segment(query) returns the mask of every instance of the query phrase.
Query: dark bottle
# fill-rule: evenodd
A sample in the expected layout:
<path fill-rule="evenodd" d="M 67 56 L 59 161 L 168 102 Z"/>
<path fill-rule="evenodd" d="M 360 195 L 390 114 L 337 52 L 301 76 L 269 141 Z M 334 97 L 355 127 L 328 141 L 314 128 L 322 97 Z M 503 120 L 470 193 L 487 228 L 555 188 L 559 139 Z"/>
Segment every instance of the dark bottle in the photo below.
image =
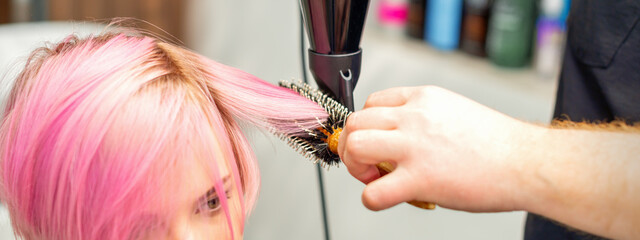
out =
<path fill-rule="evenodd" d="M 424 37 L 425 16 L 425 12 L 426 4 L 427 0 L 409 0 L 409 6 L 407 26 L 407 35 L 413 38 L 419 39 L 423 39 Z"/>
<path fill-rule="evenodd" d="M 461 50 L 472 55 L 483 57 L 487 55 L 485 49 L 491 7 L 493 0 L 465 0 L 464 5 L 465 11 L 462 25 Z"/>
<path fill-rule="evenodd" d="M 531 59 L 531 54 L 535 21 L 536 17 L 536 0 L 495 0 L 492 10 L 487 39 L 487 54 L 492 62 L 500 66 L 511 67 L 519 67 L 526 66 Z"/>

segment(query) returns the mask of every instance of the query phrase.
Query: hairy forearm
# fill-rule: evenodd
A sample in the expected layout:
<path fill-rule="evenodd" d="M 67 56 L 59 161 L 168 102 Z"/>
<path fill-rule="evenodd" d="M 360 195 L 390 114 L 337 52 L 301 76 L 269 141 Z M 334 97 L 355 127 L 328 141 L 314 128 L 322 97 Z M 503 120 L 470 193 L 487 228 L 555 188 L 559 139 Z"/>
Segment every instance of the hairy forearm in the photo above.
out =
<path fill-rule="evenodd" d="M 576 228 L 599 235 L 619 239 L 639 238 L 640 234 L 640 136 L 633 128 L 621 124 L 595 127 L 591 125 L 577 125 L 565 123 L 559 128 L 532 127 L 530 140 L 527 144 L 533 145 L 527 153 L 521 153 L 524 157 L 518 167 L 522 173 L 520 181 L 526 193 L 523 199 L 523 208 L 528 211 L 542 215 Z"/>

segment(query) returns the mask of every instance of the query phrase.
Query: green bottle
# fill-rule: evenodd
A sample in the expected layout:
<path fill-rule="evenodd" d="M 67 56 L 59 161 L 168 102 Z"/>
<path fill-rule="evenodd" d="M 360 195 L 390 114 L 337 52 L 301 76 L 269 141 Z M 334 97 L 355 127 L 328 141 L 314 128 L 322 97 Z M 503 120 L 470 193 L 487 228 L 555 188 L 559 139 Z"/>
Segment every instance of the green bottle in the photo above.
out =
<path fill-rule="evenodd" d="M 509 67 L 522 67 L 527 65 L 531 59 L 532 46 L 536 13 L 536 0 L 496 0 L 492 10 L 492 17 L 489 24 L 489 30 L 487 38 L 487 54 L 491 61 L 500 66 Z"/>

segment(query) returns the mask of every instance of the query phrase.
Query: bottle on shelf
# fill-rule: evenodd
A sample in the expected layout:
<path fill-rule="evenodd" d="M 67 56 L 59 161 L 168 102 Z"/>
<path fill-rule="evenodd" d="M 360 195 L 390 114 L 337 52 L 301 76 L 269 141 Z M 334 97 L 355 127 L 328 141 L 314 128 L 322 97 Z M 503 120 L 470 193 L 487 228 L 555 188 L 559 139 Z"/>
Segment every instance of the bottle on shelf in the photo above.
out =
<path fill-rule="evenodd" d="M 570 0 L 541 0 L 540 15 L 537 22 L 537 37 L 535 55 L 535 68 L 539 75 L 544 78 L 551 78 L 557 76 L 560 70 L 562 57 L 564 52 L 566 33 L 566 21 L 570 6 Z"/>
<path fill-rule="evenodd" d="M 449 51 L 457 49 L 459 45 L 461 24 L 463 5 L 463 0 L 429 0 L 426 6 L 426 12 L 427 10 L 425 29 L 426 39 L 428 43 L 437 49 L 445 51 Z"/>
<path fill-rule="evenodd" d="M 495 0 L 492 10 L 487 39 L 487 54 L 490 60 L 499 66 L 510 67 L 521 67 L 525 66 L 530 62 L 536 13 L 536 0 Z"/>
<path fill-rule="evenodd" d="M 406 29 L 407 31 L 407 35 L 412 38 L 420 39 L 424 39 L 425 19 L 425 12 L 427 0 L 409 0 L 408 14 L 407 19 L 407 25 Z"/>
<path fill-rule="evenodd" d="M 486 57 L 486 52 L 485 48 L 486 44 L 487 32 L 490 16 L 491 5 L 493 1 L 491 0 L 464 0 L 464 15 L 462 25 L 462 33 L 460 46 L 461 50 L 472 55 L 482 57 Z"/>
<path fill-rule="evenodd" d="M 377 7 L 377 16 L 378 22 L 383 31 L 389 35 L 396 37 L 400 37 L 405 35 L 407 24 L 407 20 L 409 8 L 409 4 L 408 0 L 379 0 Z"/>

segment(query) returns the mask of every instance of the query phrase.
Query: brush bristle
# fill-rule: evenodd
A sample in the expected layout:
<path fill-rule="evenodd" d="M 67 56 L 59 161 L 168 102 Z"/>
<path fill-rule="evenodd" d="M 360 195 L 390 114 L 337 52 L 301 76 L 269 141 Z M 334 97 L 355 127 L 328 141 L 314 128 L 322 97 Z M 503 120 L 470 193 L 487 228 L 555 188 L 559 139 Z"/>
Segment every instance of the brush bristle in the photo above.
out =
<path fill-rule="evenodd" d="M 304 129 L 304 134 L 295 136 L 276 133 L 280 138 L 284 140 L 292 147 L 305 157 L 310 159 L 315 163 L 319 163 L 324 167 L 337 166 L 340 162 L 339 155 L 330 151 L 328 145 L 325 140 L 329 137 L 326 133 L 333 134 L 335 130 L 343 128 L 347 118 L 351 112 L 343 105 L 318 89 L 312 87 L 305 83 L 298 81 L 296 83 L 284 80 L 279 82 L 279 85 L 292 90 L 323 107 L 329 116 L 326 122 L 318 122 L 320 127 L 317 129 Z"/>

